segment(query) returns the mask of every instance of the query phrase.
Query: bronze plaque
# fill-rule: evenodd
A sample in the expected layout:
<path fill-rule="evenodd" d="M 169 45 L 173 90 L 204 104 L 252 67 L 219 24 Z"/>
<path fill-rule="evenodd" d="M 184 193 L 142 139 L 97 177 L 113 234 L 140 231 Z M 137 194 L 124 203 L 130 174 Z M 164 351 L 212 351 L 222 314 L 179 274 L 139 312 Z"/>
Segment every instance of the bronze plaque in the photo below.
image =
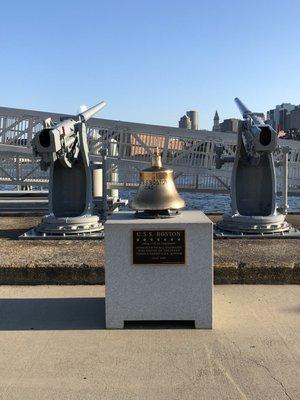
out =
<path fill-rule="evenodd" d="M 133 231 L 133 264 L 185 264 L 185 230 L 140 230 L 138 231 Z"/>

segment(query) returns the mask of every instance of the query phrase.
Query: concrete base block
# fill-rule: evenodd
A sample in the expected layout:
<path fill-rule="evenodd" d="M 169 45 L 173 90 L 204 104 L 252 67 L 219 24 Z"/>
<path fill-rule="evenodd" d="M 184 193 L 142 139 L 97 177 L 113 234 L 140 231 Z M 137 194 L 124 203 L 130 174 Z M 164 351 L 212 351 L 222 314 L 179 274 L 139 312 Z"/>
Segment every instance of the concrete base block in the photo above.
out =
<path fill-rule="evenodd" d="M 124 322 L 123 320 L 119 320 L 109 319 L 106 318 L 106 329 L 123 329 L 124 327 Z"/>
<path fill-rule="evenodd" d="M 124 212 L 114 215 L 105 225 L 105 260 L 106 282 L 106 327 L 112 329 L 123 328 L 125 321 L 195 321 L 195 328 L 212 328 L 213 289 L 212 250 L 212 223 L 201 211 L 185 211 L 173 218 L 161 219 L 136 219 L 133 212 Z M 133 264 L 133 231 L 177 231 L 184 231 L 185 237 L 185 260 L 177 264 L 158 263 L 154 264 Z"/>

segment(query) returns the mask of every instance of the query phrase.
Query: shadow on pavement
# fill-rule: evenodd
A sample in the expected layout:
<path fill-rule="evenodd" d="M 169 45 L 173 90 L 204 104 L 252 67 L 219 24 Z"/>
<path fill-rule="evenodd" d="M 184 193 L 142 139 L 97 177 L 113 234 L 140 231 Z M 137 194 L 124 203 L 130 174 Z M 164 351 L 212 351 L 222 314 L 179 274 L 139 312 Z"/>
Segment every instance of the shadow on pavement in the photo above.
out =
<path fill-rule="evenodd" d="M 125 321 L 124 324 L 124 328 L 126 329 L 139 330 L 151 330 L 172 329 L 191 329 L 195 328 L 195 324 L 194 321 L 172 321 L 160 320 L 158 321 Z"/>
<path fill-rule="evenodd" d="M 38 330 L 84 330 L 105 329 L 105 298 L 37 298 L 35 299 L 0 299 L 0 331 Z"/>
<path fill-rule="evenodd" d="M 26 228 L 24 229 L 8 229 L 0 230 L 0 238 L 10 239 L 14 240 L 17 240 L 19 236 L 28 231 L 30 228 Z"/>
<path fill-rule="evenodd" d="M 300 314 L 300 305 L 296 305 L 293 307 L 285 308 L 280 310 L 281 312 L 286 313 L 296 314 Z"/>

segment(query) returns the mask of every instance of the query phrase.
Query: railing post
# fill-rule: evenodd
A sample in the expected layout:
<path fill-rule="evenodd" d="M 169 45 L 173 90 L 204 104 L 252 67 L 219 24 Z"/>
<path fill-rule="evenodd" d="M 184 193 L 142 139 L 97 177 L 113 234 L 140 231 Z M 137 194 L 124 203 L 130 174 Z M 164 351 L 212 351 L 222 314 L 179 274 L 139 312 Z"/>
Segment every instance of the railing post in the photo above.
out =
<path fill-rule="evenodd" d="M 102 157 L 102 165 L 103 177 L 102 181 L 103 185 L 102 189 L 103 203 L 102 201 L 103 206 L 102 215 L 103 221 L 105 221 L 107 220 L 108 210 L 107 191 L 107 150 L 108 149 L 104 148 L 100 150 L 100 153 Z"/>
<path fill-rule="evenodd" d="M 283 157 L 282 164 L 282 193 L 283 201 L 282 210 L 284 214 L 287 214 L 288 210 L 288 163 L 289 147 L 286 146 L 282 148 Z"/>
<path fill-rule="evenodd" d="M 167 159 L 169 144 L 169 136 L 165 136 L 164 141 L 163 151 L 162 156 L 162 162 L 163 164 L 167 164 Z"/>

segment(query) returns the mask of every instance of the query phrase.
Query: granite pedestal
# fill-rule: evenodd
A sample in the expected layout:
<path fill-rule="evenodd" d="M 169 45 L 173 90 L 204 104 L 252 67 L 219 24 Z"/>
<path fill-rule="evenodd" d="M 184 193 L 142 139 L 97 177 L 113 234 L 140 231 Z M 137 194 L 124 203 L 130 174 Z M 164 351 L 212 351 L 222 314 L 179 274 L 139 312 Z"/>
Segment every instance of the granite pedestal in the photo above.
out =
<path fill-rule="evenodd" d="M 201 211 L 184 211 L 176 217 L 164 219 L 142 219 L 136 218 L 133 212 L 120 212 L 114 215 L 105 223 L 105 270 L 106 292 L 106 328 L 124 328 L 124 321 L 195 321 L 195 328 L 212 328 L 213 291 L 212 246 L 212 223 Z M 145 245 L 149 254 L 143 254 Z M 157 250 L 158 258 L 153 257 Z M 147 264 L 150 255 L 152 262 Z M 178 245 L 172 241 L 178 240 Z M 169 246 L 164 244 L 169 242 Z"/>

